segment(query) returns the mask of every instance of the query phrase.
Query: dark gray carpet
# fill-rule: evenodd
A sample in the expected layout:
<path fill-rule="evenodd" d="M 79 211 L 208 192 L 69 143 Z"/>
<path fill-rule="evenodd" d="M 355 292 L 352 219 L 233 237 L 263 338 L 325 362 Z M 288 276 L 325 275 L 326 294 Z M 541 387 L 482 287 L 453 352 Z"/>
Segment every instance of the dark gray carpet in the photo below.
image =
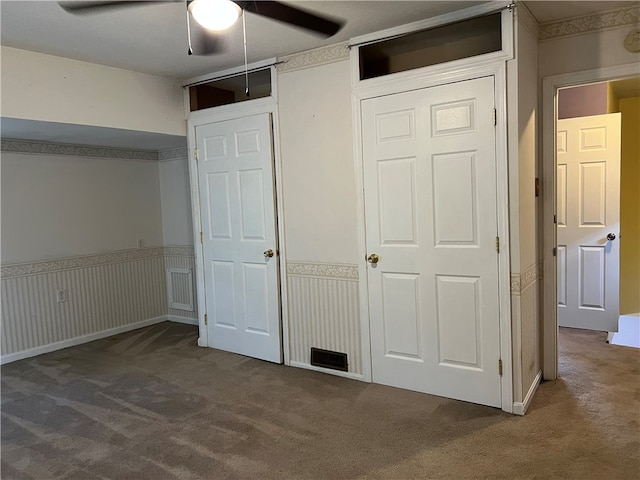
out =
<path fill-rule="evenodd" d="M 494 409 L 273 364 L 196 346 L 196 327 L 165 323 L 2 367 L 1 475 L 3 479 L 362 479 L 444 479 L 503 478 L 632 479 L 640 477 L 640 370 L 640 350 L 605 344 L 605 334 L 575 330 L 561 331 L 561 380 L 542 384 L 526 417 L 516 417 Z"/>

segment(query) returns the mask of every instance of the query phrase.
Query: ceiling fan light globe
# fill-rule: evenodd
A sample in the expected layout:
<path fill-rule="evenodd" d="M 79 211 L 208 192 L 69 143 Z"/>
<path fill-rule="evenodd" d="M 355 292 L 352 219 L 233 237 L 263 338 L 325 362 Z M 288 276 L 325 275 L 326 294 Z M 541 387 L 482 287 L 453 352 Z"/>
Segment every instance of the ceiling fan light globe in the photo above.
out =
<path fill-rule="evenodd" d="M 206 29 L 216 31 L 225 30 L 234 24 L 242 13 L 242 9 L 234 2 L 230 0 L 194 0 L 189 3 L 188 8 L 191 14 L 198 23 Z"/>

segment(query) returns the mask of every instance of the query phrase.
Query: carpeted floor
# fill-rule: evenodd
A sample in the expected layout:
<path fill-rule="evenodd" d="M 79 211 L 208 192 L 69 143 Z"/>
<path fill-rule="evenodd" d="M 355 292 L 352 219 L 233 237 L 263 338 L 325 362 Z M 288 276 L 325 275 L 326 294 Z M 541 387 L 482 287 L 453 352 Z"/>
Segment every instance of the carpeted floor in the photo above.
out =
<path fill-rule="evenodd" d="M 502 479 L 640 479 L 640 350 L 605 344 L 605 333 L 562 329 L 560 338 L 562 379 L 542 384 L 526 416 L 518 417 L 490 408 L 268 363 L 228 353 L 196 347 L 197 328 L 185 325 L 166 323 L 7 365 L 2 368 L 1 479 L 157 479 Z"/>

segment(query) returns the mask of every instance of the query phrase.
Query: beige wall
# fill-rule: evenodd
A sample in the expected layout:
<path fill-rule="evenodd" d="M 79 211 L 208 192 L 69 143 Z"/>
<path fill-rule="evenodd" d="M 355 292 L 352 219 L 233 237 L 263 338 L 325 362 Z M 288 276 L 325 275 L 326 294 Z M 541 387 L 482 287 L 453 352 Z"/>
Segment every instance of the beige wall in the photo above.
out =
<path fill-rule="evenodd" d="M 517 29 L 518 87 L 518 155 L 519 177 L 518 183 L 519 195 L 519 245 L 521 281 L 520 299 L 521 327 L 521 346 L 520 350 L 522 383 L 521 398 L 525 399 L 541 367 L 540 343 L 541 333 L 541 324 L 539 312 L 539 261 L 538 254 L 541 238 L 538 217 L 540 213 L 541 197 L 535 196 L 535 182 L 539 172 L 538 143 L 538 99 L 532 92 L 538 92 L 538 44 L 536 36 L 520 24 Z"/>
<path fill-rule="evenodd" d="M 146 74 L 2 46 L 1 51 L 1 113 L 3 117 L 117 128 L 184 136 L 186 132 L 182 92 L 179 82 L 175 80 Z"/>
<path fill-rule="evenodd" d="M 619 99 L 619 110 L 622 115 L 621 150 L 621 182 L 620 186 L 621 206 L 620 215 L 621 219 L 620 258 L 620 314 L 630 314 L 640 312 L 640 136 L 640 97 L 632 97 Z"/>
<path fill-rule="evenodd" d="M 519 202 L 519 236 L 520 272 L 537 263 L 537 229 L 538 199 L 535 195 L 535 181 L 537 174 L 537 118 L 538 98 L 531 93 L 537 91 L 537 69 L 538 49 L 537 40 L 524 28 L 518 25 L 518 38 L 516 55 L 518 59 L 518 107 L 517 116 L 518 120 L 517 159 L 519 176 L 518 180 Z"/>
<path fill-rule="evenodd" d="M 188 161 L 186 157 L 160 161 L 159 166 L 159 174 L 163 238 L 164 245 L 193 245 L 193 233 L 191 203 L 189 180 Z"/>
<path fill-rule="evenodd" d="M 539 45 L 539 73 L 540 79 L 548 76 L 626 64 L 640 62 L 640 54 L 628 52 L 624 47 L 624 39 L 633 27 L 626 26 L 618 28 L 572 36 L 564 36 L 541 41 Z"/>
<path fill-rule="evenodd" d="M 340 61 L 329 64 L 278 74 L 279 113 L 283 184 L 284 215 L 287 261 L 301 261 L 355 264 L 358 260 L 356 188 L 353 157 L 350 69 L 349 61 Z"/>
<path fill-rule="evenodd" d="M 6 152 L 2 153 L 1 200 L 2 264 L 15 263 L 136 248 L 138 239 L 143 239 L 146 246 L 161 246 L 163 242 L 158 162 L 126 160 L 113 158 L 99 158 Z"/>
<path fill-rule="evenodd" d="M 194 266 L 185 149 L 160 153 L 19 141 L 3 142 L 1 189 L 2 267 L 2 309 L 0 362 L 10 361 L 58 349 L 169 319 L 192 323 L 198 318 L 192 288 Z M 178 305 L 168 303 L 168 289 L 178 301 Z M 67 300 L 58 303 L 58 291 L 64 291 Z M 137 239 L 144 240 L 143 248 L 137 248 Z M 158 163 L 156 156 L 172 157 Z"/>
<path fill-rule="evenodd" d="M 535 180 L 539 172 L 537 135 L 538 109 L 538 99 L 536 93 L 538 89 L 538 44 L 534 19 L 522 4 L 516 12 L 515 39 L 515 59 L 508 63 L 507 97 L 509 116 L 508 127 L 509 170 L 511 281 L 511 307 L 513 354 L 513 401 L 523 405 L 540 369 L 540 323 L 538 303 L 539 299 L 539 271 L 538 260 L 539 240 L 538 217 L 540 209 L 539 198 L 535 196 Z"/>

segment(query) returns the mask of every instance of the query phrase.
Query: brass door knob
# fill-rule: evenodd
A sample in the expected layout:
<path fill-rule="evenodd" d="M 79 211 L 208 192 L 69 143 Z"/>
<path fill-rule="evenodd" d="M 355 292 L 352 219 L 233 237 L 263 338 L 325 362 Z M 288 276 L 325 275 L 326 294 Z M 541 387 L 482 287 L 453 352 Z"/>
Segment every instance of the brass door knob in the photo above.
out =
<path fill-rule="evenodd" d="M 372 254 L 367 257 L 367 261 L 372 264 L 377 264 L 379 260 L 379 257 L 376 253 Z"/>
<path fill-rule="evenodd" d="M 265 258 L 270 258 L 274 256 L 274 251 L 271 249 L 269 249 L 265 251 L 264 250 L 263 254 Z"/>

